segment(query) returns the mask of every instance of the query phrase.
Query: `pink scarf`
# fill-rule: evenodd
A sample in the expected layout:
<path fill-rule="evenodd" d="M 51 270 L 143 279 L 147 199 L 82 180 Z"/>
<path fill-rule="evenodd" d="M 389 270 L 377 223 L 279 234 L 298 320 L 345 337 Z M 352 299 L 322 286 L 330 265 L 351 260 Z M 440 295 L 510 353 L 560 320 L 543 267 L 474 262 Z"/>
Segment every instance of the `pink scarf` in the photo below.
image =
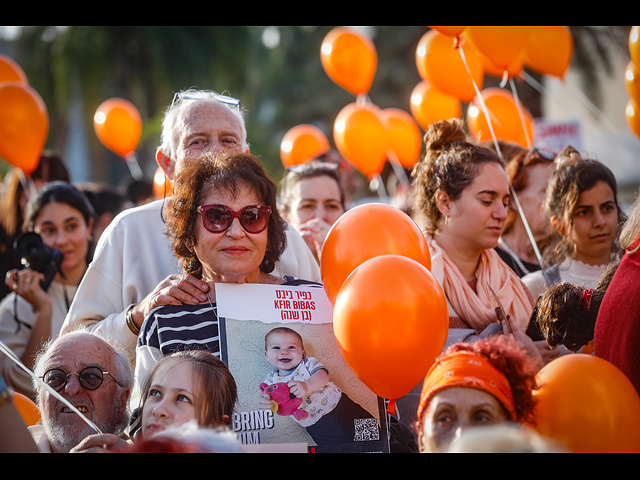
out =
<path fill-rule="evenodd" d="M 488 325 L 497 321 L 495 309 L 497 305 L 488 285 L 494 290 L 507 314 L 511 316 L 512 325 L 525 329 L 528 325 L 534 304 L 531 294 L 515 273 L 504 263 L 495 250 L 489 249 L 483 251 L 476 274 L 477 284 L 475 292 L 468 284 L 455 265 L 444 251 L 429 235 L 425 236 L 430 247 L 432 268 L 431 272 L 441 284 L 451 307 L 458 316 L 478 332 L 483 331 Z"/>

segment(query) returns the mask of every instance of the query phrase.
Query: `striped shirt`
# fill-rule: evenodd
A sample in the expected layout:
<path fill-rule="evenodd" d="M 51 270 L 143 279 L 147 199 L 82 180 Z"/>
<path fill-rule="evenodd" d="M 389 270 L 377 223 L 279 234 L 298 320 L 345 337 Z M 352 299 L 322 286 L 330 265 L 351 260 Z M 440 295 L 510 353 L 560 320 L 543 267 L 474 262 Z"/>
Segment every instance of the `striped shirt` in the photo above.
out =
<path fill-rule="evenodd" d="M 143 324 L 138 339 L 138 347 L 146 346 L 160 350 L 165 356 L 177 350 L 192 349 L 208 350 L 219 357 L 220 352 L 219 331 L 219 323 L 215 305 L 203 304 L 199 305 L 166 305 L 152 311 Z"/>
<path fill-rule="evenodd" d="M 221 350 L 225 345 L 225 339 L 220 340 L 220 325 L 216 305 L 207 303 L 196 305 L 170 305 L 162 306 L 150 312 L 143 324 L 137 340 L 135 370 L 137 381 L 142 382 L 155 363 L 168 354 L 181 350 L 193 349 L 206 350 L 219 357 L 224 361 L 226 356 Z M 285 276 L 285 281 L 283 285 L 307 285 L 322 286 L 318 283 Z"/>

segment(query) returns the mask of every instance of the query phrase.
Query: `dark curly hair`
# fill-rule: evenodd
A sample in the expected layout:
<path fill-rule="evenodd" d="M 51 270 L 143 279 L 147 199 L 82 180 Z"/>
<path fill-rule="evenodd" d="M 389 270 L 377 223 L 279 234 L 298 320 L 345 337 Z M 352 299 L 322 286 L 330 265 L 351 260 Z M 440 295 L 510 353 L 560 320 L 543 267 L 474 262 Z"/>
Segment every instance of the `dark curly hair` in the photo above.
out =
<path fill-rule="evenodd" d="M 424 136 L 424 141 L 426 149 L 423 159 L 415 165 L 411 175 L 414 188 L 414 211 L 424 216 L 426 230 L 430 235 L 437 231 L 442 217 L 435 200 L 437 191 L 443 191 L 453 200 L 457 200 L 465 189 L 472 184 L 478 174 L 482 165 L 489 163 L 495 163 L 504 167 L 504 162 L 498 154 L 490 149 L 469 141 L 459 118 L 453 120 L 434 122 Z"/>
<path fill-rule="evenodd" d="M 556 169 L 551 177 L 547 192 L 545 208 L 550 218 L 555 217 L 569 227 L 573 226 L 573 212 L 578 202 L 580 194 L 594 187 L 598 182 L 603 181 L 608 184 L 613 193 L 618 213 L 618 231 L 623 227 L 626 217 L 618 202 L 618 190 L 616 178 L 610 169 L 602 163 L 596 160 L 583 158 L 574 147 L 569 146 L 560 154 L 556 158 Z M 573 246 L 567 243 L 560 236 L 556 235 L 550 248 L 546 249 L 547 264 L 552 265 L 562 262 L 570 253 Z M 617 239 L 612 246 L 612 257 L 622 253 Z"/>
<path fill-rule="evenodd" d="M 594 339 L 596 321 L 600 305 L 609 284 L 618 266 L 617 262 L 608 269 L 598 280 L 592 292 L 590 301 L 586 302 L 583 298 L 584 287 L 567 282 L 559 282 L 549 287 L 539 298 L 536 304 L 534 315 L 540 331 L 552 348 L 558 345 L 565 345 L 569 350 L 576 351 L 590 342 Z"/>
<path fill-rule="evenodd" d="M 536 377 L 538 370 L 535 364 L 524 350 L 515 342 L 502 335 L 496 335 L 469 343 L 459 343 L 449 346 L 444 355 L 459 351 L 470 351 L 485 356 L 493 366 L 505 375 L 510 385 L 513 397 L 517 421 L 534 424 L 535 420 L 534 411 L 537 402 L 533 393 L 539 388 Z"/>
<path fill-rule="evenodd" d="M 260 270 L 266 273 L 272 272 L 286 246 L 286 223 L 279 213 L 276 202 L 277 186 L 268 175 L 259 159 L 251 154 L 225 153 L 206 153 L 198 157 L 189 159 L 174 180 L 172 196 L 167 200 L 165 232 L 171 240 L 174 253 L 181 262 L 185 273 L 201 278 L 202 266 L 195 254 L 187 247 L 196 243 L 195 226 L 199 216 L 197 209 L 210 189 L 223 189 L 235 194 L 245 185 L 254 191 L 263 204 L 272 207 L 267 230 L 268 238 L 265 256 L 260 266 Z"/>

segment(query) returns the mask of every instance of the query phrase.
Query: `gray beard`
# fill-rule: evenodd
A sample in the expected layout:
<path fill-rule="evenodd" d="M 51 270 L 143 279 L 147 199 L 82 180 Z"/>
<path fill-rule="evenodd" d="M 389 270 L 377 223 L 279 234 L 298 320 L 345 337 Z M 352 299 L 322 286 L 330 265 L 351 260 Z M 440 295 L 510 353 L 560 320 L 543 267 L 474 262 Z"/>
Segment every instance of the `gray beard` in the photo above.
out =
<path fill-rule="evenodd" d="M 97 432 L 88 425 L 83 425 L 73 428 L 66 428 L 59 425 L 51 425 L 47 422 L 43 422 L 43 427 L 50 444 L 53 453 L 69 453 L 71 449 L 80 443 L 86 437 Z"/>
<path fill-rule="evenodd" d="M 67 426 L 63 426 L 55 423 L 50 420 L 43 418 L 42 424 L 53 453 L 68 453 L 83 440 L 88 436 L 99 433 L 89 425 L 83 422 L 79 425 Z M 102 424 L 95 423 L 101 433 L 114 433 L 119 434 L 121 430 L 114 419 L 110 419 Z"/>

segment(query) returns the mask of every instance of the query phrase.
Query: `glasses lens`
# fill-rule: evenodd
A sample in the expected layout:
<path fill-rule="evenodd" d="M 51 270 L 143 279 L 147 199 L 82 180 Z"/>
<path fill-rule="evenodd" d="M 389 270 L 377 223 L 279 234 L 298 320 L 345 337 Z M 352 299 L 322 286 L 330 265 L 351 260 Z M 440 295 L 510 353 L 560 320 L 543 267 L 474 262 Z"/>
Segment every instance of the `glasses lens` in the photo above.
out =
<path fill-rule="evenodd" d="M 240 222 L 245 230 L 250 233 L 258 233 L 262 231 L 266 228 L 268 221 L 270 210 L 269 208 L 257 206 L 255 207 L 246 207 L 241 211 Z"/>
<path fill-rule="evenodd" d="M 238 217 L 241 225 L 244 230 L 249 233 L 260 233 L 267 227 L 271 209 L 267 206 L 251 206 L 245 207 L 238 212 L 234 212 L 225 206 L 221 205 L 200 206 L 199 209 L 203 216 L 203 223 L 205 228 L 212 233 L 221 233 L 227 230 L 231 225 L 234 218 Z"/>
<path fill-rule="evenodd" d="M 66 385 L 67 376 L 65 372 L 58 369 L 54 369 L 46 372 L 43 378 L 44 382 L 56 391 L 58 391 Z"/>
<path fill-rule="evenodd" d="M 206 209 L 203 213 L 204 225 L 206 229 L 213 233 L 218 233 L 227 229 L 230 225 L 233 219 L 231 211 L 224 207 L 218 206 L 214 206 Z"/>
<path fill-rule="evenodd" d="M 97 367 L 89 367 L 82 370 L 79 375 L 79 380 L 81 384 L 85 389 L 90 390 L 94 390 L 98 388 L 102 384 L 103 380 L 103 374 L 101 370 Z"/>
<path fill-rule="evenodd" d="M 79 381 L 83 388 L 90 390 L 95 390 L 103 383 L 103 374 L 101 369 L 97 367 L 87 367 L 78 374 Z M 53 369 L 48 371 L 47 371 L 43 377 L 44 382 L 56 391 L 60 391 L 66 384 L 69 376 L 75 373 L 68 374 L 60 369 Z"/>

